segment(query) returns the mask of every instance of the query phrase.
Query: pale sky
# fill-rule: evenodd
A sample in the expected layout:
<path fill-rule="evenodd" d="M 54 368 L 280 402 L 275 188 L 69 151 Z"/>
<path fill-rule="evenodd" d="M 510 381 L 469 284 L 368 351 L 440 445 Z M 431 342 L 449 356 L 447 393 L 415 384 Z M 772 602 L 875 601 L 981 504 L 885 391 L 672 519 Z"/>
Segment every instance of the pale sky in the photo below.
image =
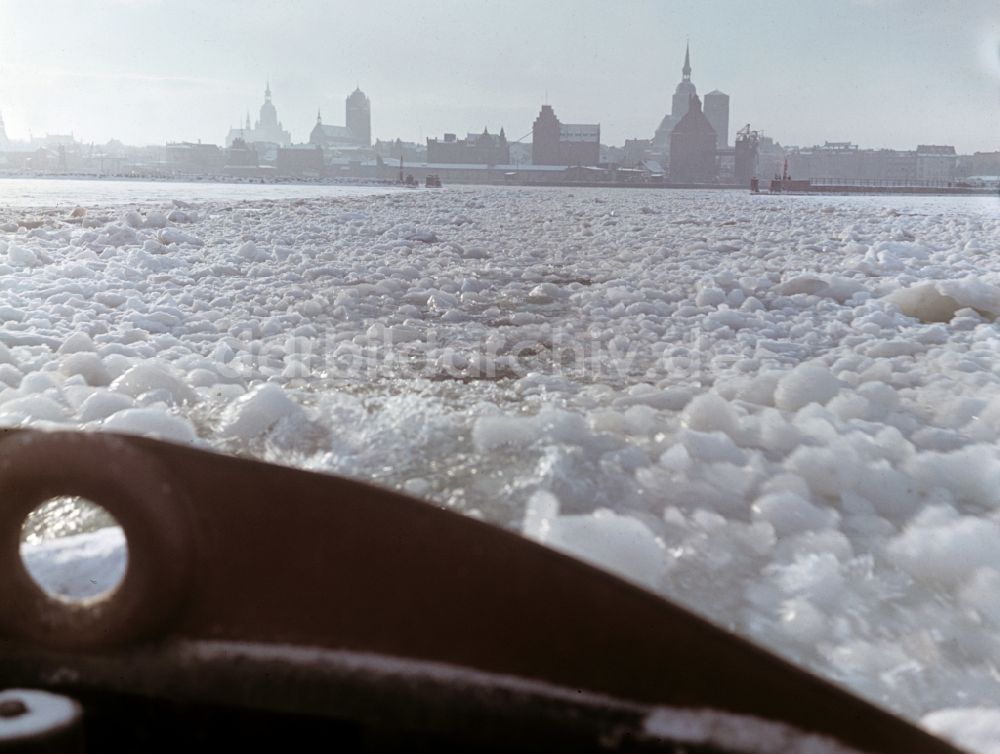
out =
<path fill-rule="evenodd" d="M 327 123 L 343 124 L 345 97 L 359 84 L 372 100 L 374 137 L 410 140 L 504 126 L 512 141 L 527 134 L 545 96 L 563 122 L 600 122 L 603 143 L 621 145 L 626 138 L 651 137 L 681 76 L 685 39 L 690 37 L 694 81 L 701 95 L 718 88 L 731 96 L 730 136 L 747 122 L 789 146 L 851 140 L 864 147 L 914 148 L 918 143 L 954 144 L 962 153 L 1000 149 L 1000 2 L 994 0 L 89 0 L 0 0 L 0 109 L 11 139 L 71 131 L 82 141 L 103 143 L 113 137 L 134 145 L 187 139 L 221 144 L 229 127 L 238 125 L 248 108 L 256 119 L 268 76 L 280 119 L 295 141 L 306 141 L 319 106 Z"/>

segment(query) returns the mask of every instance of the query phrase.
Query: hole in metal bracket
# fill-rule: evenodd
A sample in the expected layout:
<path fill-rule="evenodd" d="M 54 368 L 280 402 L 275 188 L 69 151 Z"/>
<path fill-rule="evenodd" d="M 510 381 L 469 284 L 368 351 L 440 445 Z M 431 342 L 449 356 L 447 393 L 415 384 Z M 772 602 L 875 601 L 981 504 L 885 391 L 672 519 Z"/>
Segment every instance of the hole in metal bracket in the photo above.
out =
<path fill-rule="evenodd" d="M 105 596 L 115 591 L 124 580 L 128 565 L 128 552 L 125 534 L 115 518 L 101 506 L 82 497 L 57 497 L 43 502 L 27 516 L 21 527 L 20 555 L 26 570 L 38 586 L 48 595 L 70 602 L 88 600 Z"/>

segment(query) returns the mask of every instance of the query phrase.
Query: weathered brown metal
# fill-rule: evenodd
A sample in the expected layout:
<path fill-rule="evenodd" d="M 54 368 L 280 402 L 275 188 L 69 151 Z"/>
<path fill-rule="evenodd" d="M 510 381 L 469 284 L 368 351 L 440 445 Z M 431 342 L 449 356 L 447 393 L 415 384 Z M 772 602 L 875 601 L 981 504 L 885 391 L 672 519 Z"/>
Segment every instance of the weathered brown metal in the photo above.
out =
<path fill-rule="evenodd" d="M 299 645 L 431 662 L 528 679 L 644 704 L 716 709 L 782 721 L 833 737 L 864 751 L 955 754 L 957 750 L 924 732 L 655 595 L 499 528 L 360 482 L 286 468 L 147 439 L 109 435 L 12 431 L 0 443 L 0 588 L 0 635 L 45 648 L 97 651 L 111 659 L 142 642 L 205 640 Z M 58 494 L 79 494 L 105 507 L 123 525 L 129 546 L 129 567 L 122 587 L 105 598 L 75 606 L 44 595 L 25 572 L 18 553 L 18 534 L 24 517 L 38 502 Z"/>
<path fill-rule="evenodd" d="M 198 561 L 195 555 L 196 535 L 190 524 L 184 486 L 176 483 L 178 472 L 165 466 L 162 459 L 125 438 L 69 433 L 8 432 L 0 444 L 0 569 L 0 631 L 51 647 L 78 648 L 115 645 L 162 632 L 165 622 L 174 615 L 179 602 L 190 594 L 189 581 Z M 19 549 L 21 525 L 29 513 L 42 502 L 63 495 L 79 495 L 98 502 L 122 524 L 130 544 L 128 568 L 122 585 L 108 598 L 82 601 L 58 600 L 41 591 L 24 568 Z"/>

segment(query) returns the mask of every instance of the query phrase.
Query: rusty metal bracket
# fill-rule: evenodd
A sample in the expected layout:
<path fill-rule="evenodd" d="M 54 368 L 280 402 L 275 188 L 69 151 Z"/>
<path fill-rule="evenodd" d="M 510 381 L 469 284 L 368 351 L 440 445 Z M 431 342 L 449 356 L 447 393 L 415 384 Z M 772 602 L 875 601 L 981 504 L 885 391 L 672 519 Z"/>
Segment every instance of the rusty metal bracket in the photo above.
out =
<path fill-rule="evenodd" d="M 956 754 L 955 748 L 656 595 L 506 531 L 362 482 L 291 469 L 138 437 L 15 430 L 0 438 L 0 649 L 0 673 L 47 688 L 169 694 L 172 699 L 199 699 L 207 692 L 194 667 L 212 667 L 212 677 L 236 672 L 219 659 L 229 656 L 237 669 L 260 662 L 262 648 L 299 647 L 324 655 L 377 657 L 521 680 L 616 700 L 623 705 L 710 708 L 784 722 L 867 751 Z M 28 511 L 56 495 L 81 495 L 105 507 L 122 525 L 130 552 L 124 583 L 108 595 L 76 605 L 44 594 L 28 576 L 19 556 L 19 529 Z M 258 651 L 204 656 L 177 647 L 257 647 Z M 282 703 L 263 694 L 239 702 L 274 709 Z M 223 685 L 239 697 L 239 681 Z"/>

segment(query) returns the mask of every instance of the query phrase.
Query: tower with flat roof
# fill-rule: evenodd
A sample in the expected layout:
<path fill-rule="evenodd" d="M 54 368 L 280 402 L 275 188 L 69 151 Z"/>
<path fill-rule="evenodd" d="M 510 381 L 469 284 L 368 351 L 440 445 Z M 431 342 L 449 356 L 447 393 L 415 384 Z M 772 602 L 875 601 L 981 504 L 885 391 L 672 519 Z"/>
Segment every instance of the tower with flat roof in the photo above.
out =
<path fill-rule="evenodd" d="M 729 113 L 729 96 L 718 90 L 714 90 L 704 96 L 704 114 L 716 132 L 718 149 L 725 149 L 728 145 Z"/>
<path fill-rule="evenodd" d="M 350 131 L 358 145 L 365 146 L 371 146 L 371 109 L 370 100 L 358 86 L 347 98 L 345 104 L 346 108 L 345 125 Z"/>

